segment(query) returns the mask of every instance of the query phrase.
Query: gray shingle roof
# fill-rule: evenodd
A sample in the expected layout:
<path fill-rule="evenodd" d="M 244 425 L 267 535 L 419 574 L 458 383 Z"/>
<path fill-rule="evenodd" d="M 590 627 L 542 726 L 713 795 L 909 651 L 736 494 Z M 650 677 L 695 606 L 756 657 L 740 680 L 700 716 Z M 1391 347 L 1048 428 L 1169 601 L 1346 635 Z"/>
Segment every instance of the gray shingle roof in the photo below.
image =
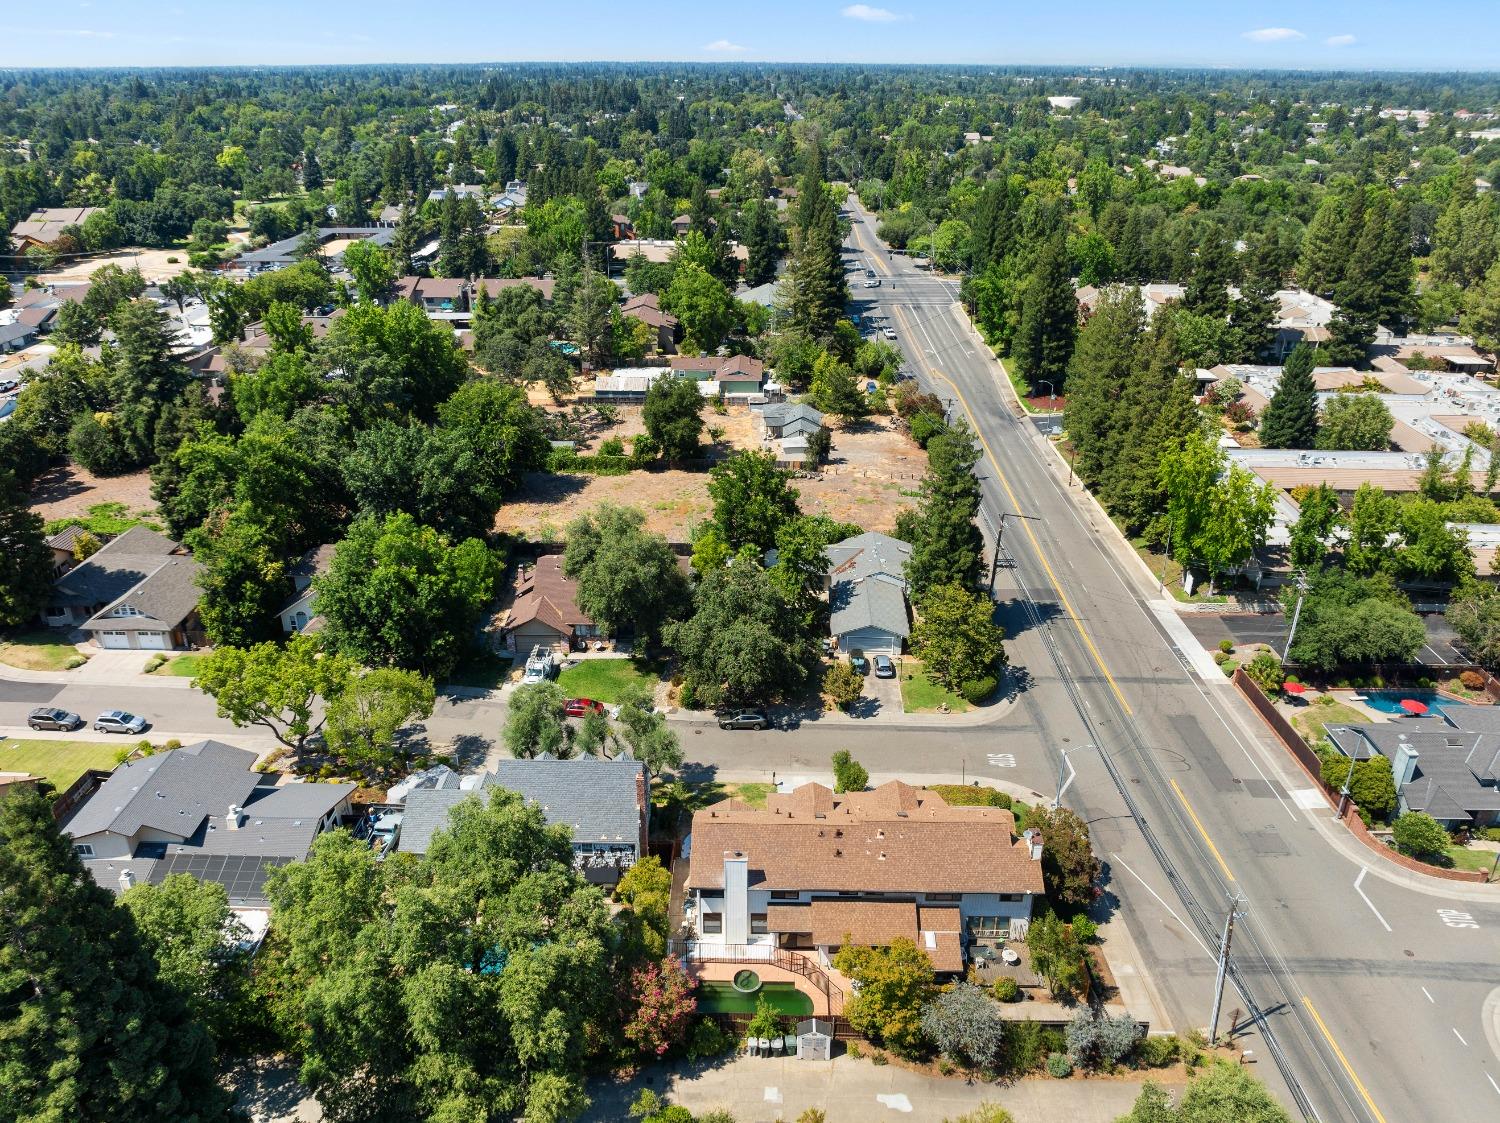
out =
<path fill-rule="evenodd" d="M 803 422 L 815 429 L 823 424 L 824 417 L 822 413 L 811 406 L 800 403 L 783 403 L 766 404 L 760 411 L 767 427 L 772 428 L 783 427 L 792 422 Z"/>
<path fill-rule="evenodd" d="M 830 631 L 832 635 L 844 635 L 865 628 L 877 628 L 902 637 L 908 636 L 910 630 L 906 603 L 904 566 L 911 553 L 910 545 L 890 536 L 874 532 L 866 532 L 830 546 L 826 552 L 830 567 L 829 581 Z"/>
<path fill-rule="evenodd" d="M 75 838 L 107 831 L 131 837 L 144 825 L 185 839 L 194 834 L 205 816 L 225 813 L 230 804 L 243 804 L 261 777 L 250 770 L 257 754 L 215 741 L 204 741 L 120 766 L 73 816 L 63 831 Z"/>
<path fill-rule="evenodd" d="M 87 606 L 114 601 L 137 585 L 160 567 L 164 559 L 181 547 L 169 538 L 143 526 L 135 526 L 110 541 L 87 560 L 61 577 L 54 586 L 53 603 Z"/>
<path fill-rule="evenodd" d="M 183 556 L 171 556 L 162 560 L 158 566 L 137 584 L 118 597 L 82 626 L 87 630 L 158 630 L 163 624 L 170 628 L 180 625 L 197 606 L 201 591 L 196 578 L 202 567 L 194 558 Z M 124 604 L 136 609 L 141 616 L 112 617 L 111 613 Z"/>
<path fill-rule="evenodd" d="M 1374 750 L 1394 761 L 1403 739 L 1418 755 L 1413 779 L 1399 789 L 1407 810 L 1423 811 L 1445 821 L 1464 821 L 1479 812 L 1500 810 L 1500 725 L 1481 707 L 1465 707 L 1457 712 L 1445 711 L 1444 717 L 1401 721 L 1376 725 L 1329 725 L 1326 732 L 1337 750 L 1356 759 L 1368 759 Z"/>
<path fill-rule="evenodd" d="M 76 525 L 68 525 L 55 534 L 46 538 L 46 544 L 51 548 L 66 551 L 71 551 L 75 548 L 79 534 L 83 533 L 87 529 Z"/>
<path fill-rule="evenodd" d="M 494 773 L 486 773 L 480 786 L 484 789 L 501 787 L 514 791 L 541 807 L 549 824 L 570 826 L 575 843 L 604 841 L 635 845 L 639 842 L 642 810 L 638 793 L 638 777 L 644 785 L 645 765 L 633 760 L 576 759 L 572 760 L 502 760 Z M 434 832 L 447 827 L 449 810 L 463 799 L 480 793 L 447 787 L 412 791 L 406 797 L 399 850 L 422 855 L 429 849 Z"/>

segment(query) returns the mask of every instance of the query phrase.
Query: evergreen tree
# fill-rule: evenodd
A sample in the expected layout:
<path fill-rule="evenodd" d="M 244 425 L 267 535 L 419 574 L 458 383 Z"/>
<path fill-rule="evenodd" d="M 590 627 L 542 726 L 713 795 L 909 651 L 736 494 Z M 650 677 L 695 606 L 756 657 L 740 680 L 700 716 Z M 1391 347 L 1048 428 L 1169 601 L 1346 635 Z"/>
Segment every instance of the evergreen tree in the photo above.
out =
<path fill-rule="evenodd" d="M 1270 354 L 1275 341 L 1279 307 L 1275 294 L 1281 284 L 1281 273 L 1274 239 L 1268 235 L 1254 241 L 1247 252 L 1248 257 L 1239 296 L 1230 305 L 1230 321 L 1239 340 L 1242 359 L 1258 363 Z"/>
<path fill-rule="evenodd" d="M 323 188 L 324 180 L 321 166 L 315 153 L 310 150 L 305 155 L 303 170 L 303 184 L 305 189 L 310 192 Z"/>
<path fill-rule="evenodd" d="M 1287 357 L 1279 383 L 1263 415 L 1259 433 L 1262 446 L 1268 448 L 1309 449 L 1316 447 L 1318 422 L 1316 389 L 1312 374 L 1314 367 L 1314 350 L 1302 342 Z"/>
<path fill-rule="evenodd" d="M 821 339 L 830 336 L 847 300 L 847 287 L 843 268 L 836 211 L 823 181 L 811 170 L 803 179 L 798 200 L 797 231 L 794 255 L 788 271 L 788 311 L 791 324 L 811 337 Z"/>
<path fill-rule="evenodd" d="M 439 233 L 438 271 L 442 276 L 459 277 L 464 275 L 463 248 L 460 243 L 463 229 L 459 197 L 451 190 L 446 190 L 441 205 Z"/>
<path fill-rule="evenodd" d="M 1215 227 L 1206 234 L 1199 244 L 1190 281 L 1186 286 L 1183 303 L 1186 308 L 1194 313 L 1221 319 L 1228 316 L 1230 308 L 1229 286 L 1234 279 L 1235 267 L 1234 251 L 1231 242 L 1222 229 Z"/>
<path fill-rule="evenodd" d="M 0 568 L 7 575 L 0 583 L 0 627 L 15 627 L 29 622 L 47 601 L 53 580 L 51 552 L 44 541 L 42 518 L 28 509 L 27 500 L 11 471 L 0 475 L 0 557 L 4 563 Z"/>
<path fill-rule="evenodd" d="M 188 1123 L 228 1119 L 229 1095 L 217 1084 L 212 1041 L 204 1028 L 191 1019 L 182 996 L 158 978 L 156 964 L 140 940 L 129 912 L 116 906 L 111 892 L 95 884 L 58 828 L 48 799 L 39 792 L 18 792 L 0 803 L 0 1054 L 0 1119 L 93 1120 Z"/>
<path fill-rule="evenodd" d="M 747 251 L 744 279 L 747 285 L 756 286 L 773 280 L 776 274 L 776 266 L 784 245 L 784 235 L 771 203 L 764 199 L 756 199 L 747 205 L 742 215 L 740 235 Z"/>
<path fill-rule="evenodd" d="M 1096 484 L 1112 471 L 1124 430 L 1123 397 L 1131 375 L 1138 343 L 1145 326 L 1144 304 L 1138 288 L 1132 285 L 1106 290 L 1080 334 L 1070 364 L 1065 419 L 1066 430 L 1075 448 L 1075 470 L 1086 483 Z"/>
<path fill-rule="evenodd" d="M 1025 286 L 1020 323 L 1012 348 L 1019 374 L 1034 391 L 1044 382 L 1051 383 L 1058 393 L 1062 391 L 1074 346 L 1077 329 L 1077 300 L 1068 271 L 1068 261 L 1063 236 L 1059 233 L 1044 244 Z"/>
<path fill-rule="evenodd" d="M 1323 199 L 1305 233 L 1296 272 L 1298 283 L 1312 293 L 1325 293 L 1333 291 L 1342 278 L 1352 246 L 1345 239 L 1348 192 L 1330 192 Z"/>
<path fill-rule="evenodd" d="M 922 485 L 918 509 L 903 512 L 897 522 L 896 535 L 912 544 L 912 553 L 907 565 L 907 576 L 917 600 L 929 589 L 941 585 L 974 586 L 981 570 L 983 542 L 974 520 L 981 502 L 980 484 L 973 471 L 979 456 L 973 431 L 962 418 L 928 442 L 929 471 Z"/>

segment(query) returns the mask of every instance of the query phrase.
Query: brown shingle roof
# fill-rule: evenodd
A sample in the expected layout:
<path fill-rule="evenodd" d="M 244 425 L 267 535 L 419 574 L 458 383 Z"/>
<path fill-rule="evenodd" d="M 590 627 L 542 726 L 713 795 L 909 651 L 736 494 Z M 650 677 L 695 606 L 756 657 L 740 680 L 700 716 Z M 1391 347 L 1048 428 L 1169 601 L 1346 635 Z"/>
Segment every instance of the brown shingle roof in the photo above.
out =
<path fill-rule="evenodd" d="M 537 620 L 565 635 L 570 635 L 575 625 L 592 625 L 592 620 L 578 608 L 575 600 L 577 585 L 563 574 L 561 555 L 547 555 L 538 559 L 534 567 L 519 580 L 509 626 L 513 628 Z"/>
<path fill-rule="evenodd" d="M 554 278 L 532 277 L 520 277 L 518 278 L 478 278 L 471 287 L 471 299 L 477 303 L 481 288 L 489 298 L 494 296 L 504 289 L 516 287 L 528 287 L 538 290 L 546 301 L 552 301 L 556 282 Z"/>
<path fill-rule="evenodd" d="M 693 818 L 693 843 L 688 888 L 721 889 L 725 851 L 744 851 L 749 857 L 751 884 L 764 889 L 895 892 L 1043 893 L 1040 863 L 1031 859 L 1027 845 L 1014 837 L 1014 818 L 1008 810 L 984 807 L 950 807 L 935 793 L 893 780 L 870 792 L 836 795 L 823 784 L 806 784 L 787 795 L 770 795 L 765 811 L 731 799 L 696 812 Z"/>

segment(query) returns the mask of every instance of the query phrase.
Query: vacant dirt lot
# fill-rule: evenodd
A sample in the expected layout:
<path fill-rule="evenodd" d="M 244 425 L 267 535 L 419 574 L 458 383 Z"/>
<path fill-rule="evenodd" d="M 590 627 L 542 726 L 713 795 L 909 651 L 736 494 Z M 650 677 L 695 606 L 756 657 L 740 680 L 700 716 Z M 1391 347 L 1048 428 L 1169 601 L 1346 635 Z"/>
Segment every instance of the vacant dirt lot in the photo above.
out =
<path fill-rule="evenodd" d="M 155 283 L 166 280 L 188 269 L 186 249 L 153 249 L 125 250 L 88 257 L 46 275 L 47 282 L 86 281 L 92 273 L 106 264 L 115 264 L 125 270 L 139 268 L 146 283 Z M 174 263 L 168 263 L 168 256 L 179 259 Z"/>
<path fill-rule="evenodd" d="M 615 477 L 528 475 L 520 495 L 502 508 L 496 520 L 497 529 L 539 540 L 558 540 L 569 521 L 605 503 L 633 506 L 644 512 L 648 528 L 675 541 L 688 541 L 691 527 L 711 515 L 707 472 L 639 471 Z M 805 514 L 822 514 L 872 530 L 890 531 L 900 510 L 915 503 L 913 495 L 925 470 L 925 454 L 883 417 L 849 431 L 835 431 L 831 460 L 819 474 L 794 480 Z M 736 447 L 754 447 L 749 410 L 731 410 L 728 416 L 704 414 L 709 424 L 725 428 L 724 443 Z M 622 409 L 620 423 L 608 435 L 626 435 L 639 431 L 638 408 L 631 417 Z"/>
<path fill-rule="evenodd" d="M 32 509 L 46 520 L 87 515 L 89 507 L 106 502 L 122 502 L 132 514 L 146 514 L 155 510 L 150 491 L 151 482 L 149 472 L 143 471 L 117 477 L 96 477 L 78 466 L 70 464 L 52 469 L 39 478 L 32 492 Z"/>

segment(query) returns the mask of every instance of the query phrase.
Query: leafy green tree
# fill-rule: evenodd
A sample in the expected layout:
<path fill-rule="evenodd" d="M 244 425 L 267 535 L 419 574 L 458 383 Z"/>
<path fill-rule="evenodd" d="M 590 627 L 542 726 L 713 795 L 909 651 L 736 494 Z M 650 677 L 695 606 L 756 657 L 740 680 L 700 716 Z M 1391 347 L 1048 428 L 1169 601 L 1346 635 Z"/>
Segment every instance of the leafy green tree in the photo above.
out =
<path fill-rule="evenodd" d="M 1330 450 L 1383 450 L 1389 447 L 1394 419 L 1388 407 L 1376 395 L 1363 393 L 1336 394 L 1324 407 L 1317 438 L 1317 447 Z"/>
<path fill-rule="evenodd" d="M 769 576 L 788 603 L 803 617 L 809 628 L 813 627 L 823 610 L 822 591 L 828 568 L 827 548 L 844 539 L 858 535 L 863 529 L 853 524 L 840 523 L 826 516 L 808 516 L 798 515 L 782 523 L 775 533 L 776 564 L 769 569 Z"/>
<path fill-rule="evenodd" d="M 202 568 L 197 579 L 203 593 L 198 610 L 206 635 L 214 645 L 243 647 L 278 638 L 283 633 L 277 613 L 289 601 L 293 587 L 285 564 L 286 542 L 282 535 L 266 526 L 263 514 L 246 505 L 233 511 L 212 526 L 192 531 L 187 540 Z"/>
<path fill-rule="evenodd" d="M 699 700 L 709 705 L 763 704 L 794 693 L 806 683 L 812 656 L 812 641 L 762 568 L 741 556 L 733 565 L 703 574 L 695 591 L 693 616 L 666 626 L 665 641 L 679 657 L 688 682 Z"/>
<path fill-rule="evenodd" d="M 442 426 L 461 435 L 475 454 L 489 459 L 489 475 L 503 496 L 519 487 L 523 473 L 544 468 L 550 448 L 540 412 L 530 404 L 524 388 L 487 378 L 475 378 L 466 382 L 439 406 L 438 415 Z"/>
<path fill-rule="evenodd" d="M 227 890 L 221 884 L 184 874 L 171 874 L 159 884 L 138 883 L 120 896 L 120 904 L 130 912 L 141 940 L 154 957 L 161 980 L 184 996 L 190 1012 L 222 1046 L 241 1047 L 236 1036 L 255 1032 L 255 1016 L 248 995 L 248 958 L 238 946 L 248 933 L 229 905 Z"/>
<path fill-rule="evenodd" d="M 400 731 L 413 723 L 431 717 L 435 698 L 433 682 L 414 672 L 388 668 L 378 668 L 356 676 L 327 706 L 325 739 L 331 753 L 345 768 L 378 777 L 388 776 L 399 769 L 405 759 L 399 741 Z"/>
<path fill-rule="evenodd" d="M 1224 454 L 1199 430 L 1169 450 L 1160 467 L 1168 499 L 1167 518 L 1171 525 L 1173 554 L 1182 564 L 1201 563 L 1208 571 L 1211 590 L 1216 577 L 1243 563 L 1264 540 L 1274 516 L 1274 491 L 1237 466 L 1226 466 Z"/>
<path fill-rule="evenodd" d="M 847 750 L 838 750 L 833 754 L 831 761 L 835 779 L 835 793 L 864 791 L 868 785 L 869 777 L 867 770 L 855 760 Z"/>
<path fill-rule="evenodd" d="M 349 684 L 355 667 L 340 655 L 324 652 L 319 638 L 303 633 L 292 637 L 285 645 L 262 643 L 246 649 L 227 646 L 216 648 L 203 657 L 192 685 L 215 699 L 219 715 L 239 727 L 261 726 L 286 747 L 300 753 L 308 738 L 322 729 L 325 717 L 313 718 L 318 704 L 336 698 Z"/>
<path fill-rule="evenodd" d="M 560 687 L 549 681 L 519 686 L 509 700 L 503 736 L 507 747 L 515 758 L 530 758 L 545 753 L 566 756 L 567 732 L 564 709 L 567 699 Z"/>
<path fill-rule="evenodd" d="M 921 486 L 918 508 L 900 513 L 895 534 L 913 546 L 907 565 L 907 577 L 919 602 L 931 588 L 941 585 L 973 586 L 978 579 L 982 562 L 983 541 L 974 520 L 981 502 L 979 483 L 973 472 L 979 456 L 973 432 L 963 418 L 928 441 L 928 471 Z"/>
<path fill-rule="evenodd" d="M 1399 851 L 1404 854 L 1420 858 L 1444 854 L 1453 841 L 1447 831 L 1431 816 L 1422 812 L 1408 812 L 1396 818 L 1393 830 L 1394 840 Z"/>
<path fill-rule="evenodd" d="M 819 409 L 848 421 L 866 416 L 870 411 L 870 402 L 853 367 L 841 361 L 830 352 L 825 352 L 815 361 L 810 388 L 810 400 Z"/>
<path fill-rule="evenodd" d="M 1316 389 L 1312 376 L 1315 363 L 1313 349 L 1303 342 L 1297 346 L 1286 359 L 1278 385 L 1261 419 L 1260 438 L 1262 447 L 1308 449 L 1316 447 L 1318 438 L 1318 421 Z"/>
<path fill-rule="evenodd" d="M 924 1035 L 949 1060 L 969 1070 L 996 1071 L 1000 1069 L 1006 1050 L 1005 1025 L 994 1002 L 979 987 L 966 982 L 959 982 L 941 993 L 922 1011 L 921 1024 Z"/>
<path fill-rule="evenodd" d="M 345 539 L 336 547 L 329 571 L 314 580 L 319 612 L 327 619 L 329 646 L 369 666 L 391 665 L 439 677 L 448 673 L 473 643 L 473 631 L 494 594 L 501 566 L 482 539 L 470 538 L 454 543 L 430 527 L 419 526 L 407 513 L 398 513 L 381 520 L 364 516 L 352 524 Z"/>
<path fill-rule="evenodd" d="M 703 398 L 694 380 L 669 374 L 654 381 L 647 391 L 642 413 L 647 435 L 668 461 L 676 462 L 698 456 L 704 423 L 702 419 Z"/>
<path fill-rule="evenodd" d="M 53 579 L 51 550 L 46 545 L 41 517 L 30 510 L 12 472 L 0 473 L 0 556 L 6 577 L 0 584 L 0 627 L 14 627 L 30 621 L 45 604 L 51 592 Z"/>
<path fill-rule="evenodd" d="M 1234 1064 L 1215 1064 L 1190 1082 L 1177 1109 L 1176 1120 L 1180 1123 L 1216 1123 L 1231 1118 L 1239 1123 L 1291 1123 L 1291 1117 L 1264 1086 L 1244 1069 Z"/>
<path fill-rule="evenodd" d="M 909 939 L 897 938 L 887 947 L 873 948 L 845 944 L 834 956 L 834 967 L 858 986 L 855 994 L 846 1002 L 844 1012 L 852 1027 L 904 1056 L 920 1055 L 925 1043 L 922 1028 L 922 1013 L 936 992 L 932 965 L 926 954 Z"/>
<path fill-rule="evenodd" d="M 644 686 L 627 689 L 620 697 L 618 708 L 618 734 L 635 759 L 641 761 L 652 774 L 661 775 L 681 767 L 683 758 L 679 739 L 667 724 L 665 714 L 655 709 L 653 692 Z"/>
<path fill-rule="evenodd" d="M 1098 883 L 1102 867 L 1092 850 L 1087 823 L 1070 809 L 1038 807 L 1029 812 L 1028 824 L 1041 832 L 1043 847 L 1042 868 L 1049 898 L 1060 908 L 1067 911 L 1076 911 L 1088 908 L 1099 895 Z"/>
<path fill-rule="evenodd" d="M 1426 641 L 1425 627 L 1406 599 L 1386 578 L 1359 578 L 1350 573 L 1332 571 L 1317 575 L 1307 592 L 1290 660 L 1295 663 L 1325 672 L 1339 667 L 1411 661 Z"/>
<path fill-rule="evenodd" d="M 407 301 L 398 301 L 388 307 L 362 303 L 347 309 L 344 315 L 333 321 L 320 349 L 326 370 L 335 377 L 334 384 L 357 419 L 364 423 L 408 414 L 431 421 L 439 407 L 466 379 L 467 361 L 455 345 L 450 329 L 427 318 L 422 310 Z"/>
<path fill-rule="evenodd" d="M 1347 537 L 1343 554 L 1346 566 L 1353 574 L 1368 575 L 1377 572 L 1390 556 L 1389 544 L 1400 527 L 1400 509 L 1396 500 L 1371 483 L 1365 482 L 1356 490 L 1347 517 Z"/>
<path fill-rule="evenodd" d="M 565 575 L 577 582 L 577 604 L 608 635 L 635 634 L 643 645 L 655 641 L 666 623 L 683 615 L 691 596 L 675 555 L 664 537 L 644 531 L 644 514 L 637 509 L 605 504 L 592 514 L 585 514 L 568 526 L 563 565 Z"/>
<path fill-rule="evenodd" d="M 718 347 L 734 324 L 734 302 L 727 288 L 700 266 L 691 262 L 678 262 L 671 281 L 662 299 L 662 307 L 678 318 L 684 330 L 683 350 L 690 353 L 710 353 Z"/>
<path fill-rule="evenodd" d="M 503 461 L 490 457 L 465 431 L 383 421 L 358 434 L 341 467 L 346 487 L 361 513 L 380 518 L 401 511 L 453 538 L 475 538 L 490 533 L 507 485 Z"/>
<path fill-rule="evenodd" d="M 1343 523 L 1343 512 L 1336 493 L 1327 484 L 1320 484 L 1302 496 L 1299 508 L 1299 516 L 1290 533 L 1289 555 L 1293 567 L 1302 569 L 1313 568 L 1321 565 L 1328 552 L 1333 532 Z"/>
<path fill-rule="evenodd" d="M 347 247 L 343 255 L 344 266 L 353 277 L 359 297 L 362 302 L 372 302 L 386 295 L 390 290 L 396 277 L 395 264 L 386 250 L 368 240 L 358 240 Z"/>
<path fill-rule="evenodd" d="M 919 604 L 920 615 L 911 633 L 912 654 L 923 661 L 925 672 L 935 681 L 951 690 L 960 691 L 967 684 L 995 675 L 998 668 L 1004 662 L 1003 629 L 994 622 L 995 606 L 987 595 L 959 585 L 941 585 L 930 588 L 922 597 Z"/>
<path fill-rule="evenodd" d="M 46 795 L 24 791 L 7 796 L 0 817 L 0 992 L 7 997 L 0 1015 L 0 1113 L 7 1119 L 61 1120 L 182 1121 L 229 1120 L 230 1096 L 218 1085 L 212 1038 L 191 1016 L 181 993 L 161 976 L 128 911 L 117 907 L 109 890 L 97 886 L 59 830 Z"/>
<path fill-rule="evenodd" d="M 1044 243 L 1026 283 L 1022 297 L 1020 324 L 1011 348 L 1018 371 L 1029 387 L 1037 390 L 1045 380 L 1061 391 L 1065 382 L 1077 332 L 1077 300 L 1069 273 L 1065 247 L 1060 234 Z"/>
<path fill-rule="evenodd" d="M 1079 996 L 1086 992 L 1090 978 L 1086 959 L 1087 953 L 1084 945 L 1064 922 L 1054 914 L 1047 913 L 1033 919 L 1027 931 L 1027 945 L 1033 969 L 1046 980 L 1054 996 Z"/>
<path fill-rule="evenodd" d="M 1177 1123 L 1179 1117 L 1171 1096 L 1155 1081 L 1147 1080 L 1143 1085 L 1130 1113 L 1119 1118 L 1115 1123 Z"/>
<path fill-rule="evenodd" d="M 1461 330 L 1473 336 L 1477 347 L 1488 352 L 1493 352 L 1500 348 L 1500 260 L 1486 271 L 1482 282 L 1467 290 L 1463 297 L 1463 312 L 1460 322 Z"/>
<path fill-rule="evenodd" d="M 845 661 L 835 661 L 824 669 L 821 686 L 822 692 L 836 707 L 846 710 L 860 700 L 863 694 L 864 678 Z"/>
<path fill-rule="evenodd" d="M 627 906 L 631 932 L 641 945 L 643 955 L 650 959 L 659 959 L 666 954 L 670 925 L 670 909 L 671 873 L 655 855 L 647 855 L 637 862 L 622 875 L 614 890 L 614 899 Z"/>
<path fill-rule="evenodd" d="M 1500 591 L 1488 584 L 1468 583 L 1456 592 L 1449 604 L 1445 619 L 1458 635 L 1468 656 L 1485 667 L 1492 669 L 1500 666 Z"/>
<path fill-rule="evenodd" d="M 762 553 L 775 545 L 778 531 L 785 522 L 799 515 L 798 492 L 790 486 L 791 473 L 778 467 L 772 454 L 759 451 L 743 451 L 735 454 L 711 469 L 708 491 L 714 505 L 714 522 L 731 552 L 749 544 Z"/>
<path fill-rule="evenodd" d="M 1444 505 L 1428 499 L 1415 499 L 1400 505 L 1400 529 L 1402 545 L 1395 558 L 1395 568 L 1402 578 L 1413 581 L 1455 583 L 1474 574 L 1475 564 L 1464 529 L 1449 527 Z"/>

